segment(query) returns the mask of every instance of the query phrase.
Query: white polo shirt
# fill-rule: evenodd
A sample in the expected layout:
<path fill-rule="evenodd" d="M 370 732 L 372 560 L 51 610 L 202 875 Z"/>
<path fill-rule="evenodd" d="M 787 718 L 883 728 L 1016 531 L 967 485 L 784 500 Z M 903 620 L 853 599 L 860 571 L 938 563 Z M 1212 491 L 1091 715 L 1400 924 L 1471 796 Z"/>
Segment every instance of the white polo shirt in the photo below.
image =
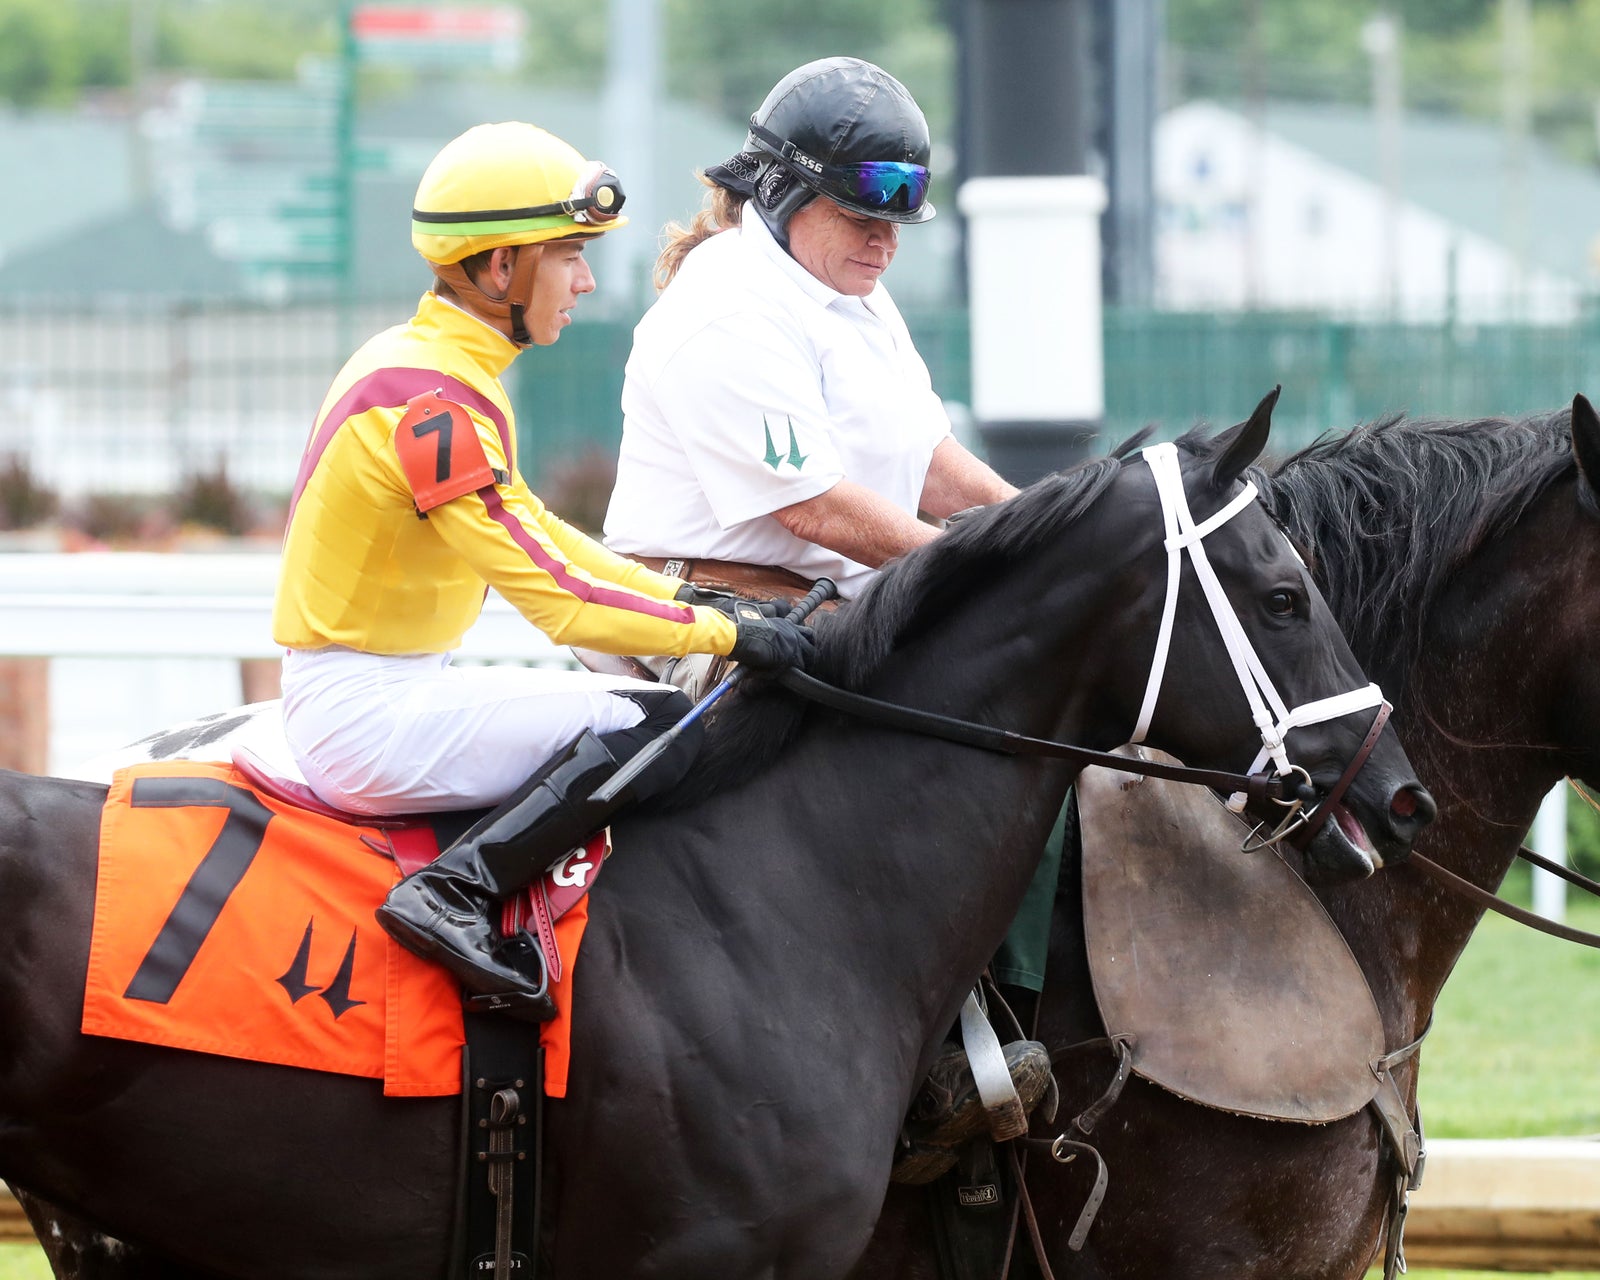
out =
<path fill-rule="evenodd" d="M 779 565 L 810 578 L 829 575 L 847 597 L 858 593 L 876 571 L 789 533 L 770 513 L 826 491 L 846 476 L 915 516 L 934 449 L 950 432 L 950 422 L 898 310 L 880 282 L 866 298 L 842 295 L 814 277 L 779 246 L 761 219 L 746 206 L 741 228 L 717 234 L 696 247 L 636 328 L 622 395 L 624 426 L 616 483 L 605 522 L 605 543 L 621 553 Z"/>

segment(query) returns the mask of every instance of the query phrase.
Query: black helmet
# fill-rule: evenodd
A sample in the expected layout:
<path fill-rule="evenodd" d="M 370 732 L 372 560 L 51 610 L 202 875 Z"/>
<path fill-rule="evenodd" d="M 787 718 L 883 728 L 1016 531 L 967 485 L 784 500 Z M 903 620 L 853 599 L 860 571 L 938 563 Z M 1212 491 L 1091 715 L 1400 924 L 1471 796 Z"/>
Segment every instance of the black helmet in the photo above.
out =
<path fill-rule="evenodd" d="M 772 89 L 751 119 L 745 151 L 706 173 L 714 181 L 748 195 L 780 243 L 787 244 L 788 217 L 819 194 L 856 213 L 901 223 L 921 223 L 935 216 L 935 208 L 928 201 L 930 139 L 925 117 L 903 85 L 882 69 L 858 58 L 836 57 L 809 62 L 787 75 Z"/>

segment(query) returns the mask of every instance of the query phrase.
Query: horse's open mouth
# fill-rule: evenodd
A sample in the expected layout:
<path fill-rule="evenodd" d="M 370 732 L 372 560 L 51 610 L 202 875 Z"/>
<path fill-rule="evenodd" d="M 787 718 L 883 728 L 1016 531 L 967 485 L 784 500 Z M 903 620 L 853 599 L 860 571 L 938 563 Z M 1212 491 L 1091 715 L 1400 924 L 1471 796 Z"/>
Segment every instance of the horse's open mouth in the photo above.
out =
<path fill-rule="evenodd" d="M 1374 871 L 1384 866 L 1383 859 L 1360 821 L 1344 804 L 1336 802 L 1332 805 L 1330 816 L 1332 821 L 1327 824 L 1325 829 L 1337 832 L 1356 854 L 1366 862 L 1370 870 Z"/>

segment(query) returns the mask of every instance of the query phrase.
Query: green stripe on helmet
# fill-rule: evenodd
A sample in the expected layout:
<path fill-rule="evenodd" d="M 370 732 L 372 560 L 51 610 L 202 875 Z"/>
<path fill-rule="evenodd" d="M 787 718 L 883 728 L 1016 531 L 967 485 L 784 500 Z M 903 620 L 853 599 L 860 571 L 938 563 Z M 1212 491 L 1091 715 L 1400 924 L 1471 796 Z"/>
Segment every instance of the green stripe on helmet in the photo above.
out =
<path fill-rule="evenodd" d="M 536 231 L 575 226 L 575 221 L 570 215 L 557 214 L 546 216 L 520 219 L 438 223 L 413 220 L 412 229 L 414 234 L 445 237 L 466 237 L 478 235 L 497 235 L 511 232 Z"/>

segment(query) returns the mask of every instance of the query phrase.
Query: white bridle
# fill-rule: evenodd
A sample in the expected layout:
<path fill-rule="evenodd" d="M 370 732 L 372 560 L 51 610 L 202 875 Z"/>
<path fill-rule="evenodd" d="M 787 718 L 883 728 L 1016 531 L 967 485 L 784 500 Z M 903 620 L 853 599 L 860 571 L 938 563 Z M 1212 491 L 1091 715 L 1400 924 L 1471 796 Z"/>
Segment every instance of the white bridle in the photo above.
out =
<path fill-rule="evenodd" d="M 1169 652 L 1181 575 L 1183 552 L 1187 550 L 1248 702 L 1263 745 L 1247 772 L 1256 773 L 1270 757 L 1281 777 L 1297 770 L 1288 760 L 1284 739 L 1292 728 L 1319 723 L 1382 704 L 1384 695 L 1376 684 L 1287 709 L 1246 635 L 1206 555 L 1202 540 L 1249 506 L 1258 497 L 1254 483 L 1247 483 L 1244 490 L 1201 524 L 1195 523 L 1184 491 L 1176 446 L 1165 442 L 1141 450 L 1153 474 L 1162 504 L 1168 557 L 1167 590 L 1153 663 L 1131 744 L 1145 740 L 1163 681 Z M 1243 810 L 1246 796 L 1236 792 L 1227 803 L 1235 812 Z"/>

